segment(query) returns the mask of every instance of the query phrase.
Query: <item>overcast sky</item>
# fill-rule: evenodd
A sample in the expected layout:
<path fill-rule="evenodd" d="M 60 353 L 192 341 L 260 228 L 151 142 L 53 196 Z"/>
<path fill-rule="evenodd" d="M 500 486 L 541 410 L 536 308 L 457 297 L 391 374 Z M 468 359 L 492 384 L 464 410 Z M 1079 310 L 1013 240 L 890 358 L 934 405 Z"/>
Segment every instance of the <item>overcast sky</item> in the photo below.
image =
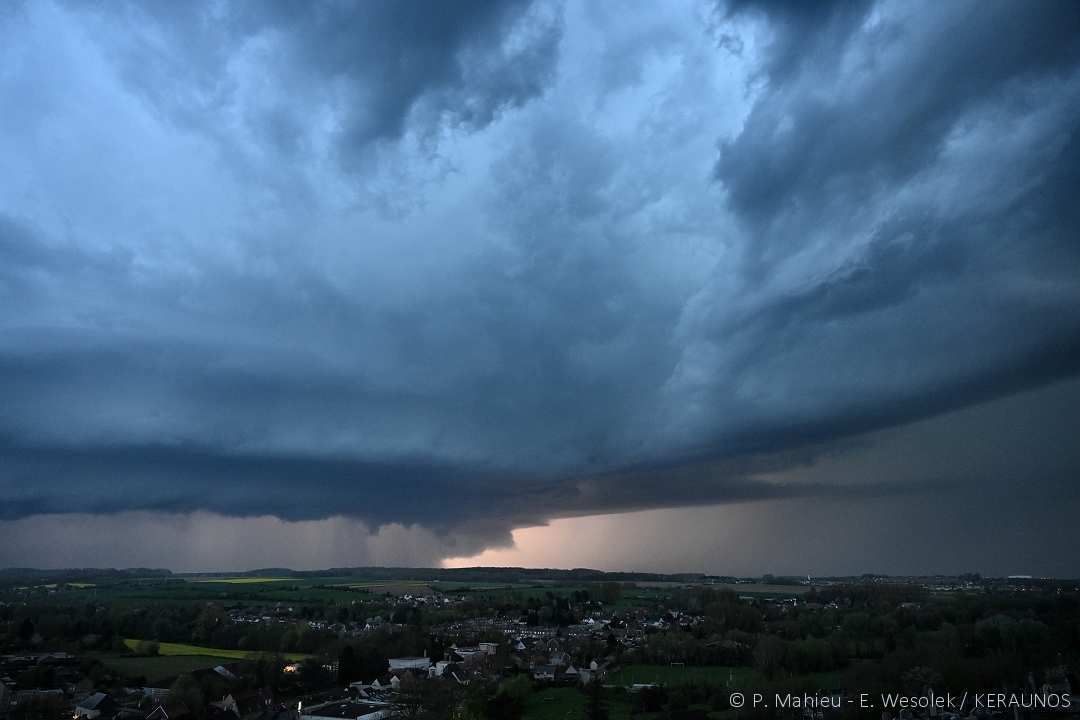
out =
<path fill-rule="evenodd" d="M 0 566 L 145 565 L 190 569 L 463 562 L 734 572 L 1024 572 L 1080 575 L 1074 511 L 1080 498 L 1080 6 L 1072 2 L 456 2 L 276 3 L 28 2 L 4 3 L 0 20 Z"/>

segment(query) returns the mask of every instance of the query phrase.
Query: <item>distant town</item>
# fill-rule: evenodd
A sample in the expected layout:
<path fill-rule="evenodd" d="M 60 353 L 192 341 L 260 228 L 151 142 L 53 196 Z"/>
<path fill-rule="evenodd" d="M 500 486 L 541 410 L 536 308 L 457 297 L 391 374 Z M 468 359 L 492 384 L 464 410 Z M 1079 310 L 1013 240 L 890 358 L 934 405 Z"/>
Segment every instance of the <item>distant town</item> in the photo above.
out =
<path fill-rule="evenodd" d="M 856 719 L 891 720 L 1080 717 L 1080 583 L 1074 580 L 982 576 L 734 577 L 507 568 L 441 569 L 355 568 L 308 572 L 274 569 L 240 573 L 178 574 L 152 569 L 52 571 L 13 569 L 0 572 L 0 719 L 205 720 L 587 720 Z"/>

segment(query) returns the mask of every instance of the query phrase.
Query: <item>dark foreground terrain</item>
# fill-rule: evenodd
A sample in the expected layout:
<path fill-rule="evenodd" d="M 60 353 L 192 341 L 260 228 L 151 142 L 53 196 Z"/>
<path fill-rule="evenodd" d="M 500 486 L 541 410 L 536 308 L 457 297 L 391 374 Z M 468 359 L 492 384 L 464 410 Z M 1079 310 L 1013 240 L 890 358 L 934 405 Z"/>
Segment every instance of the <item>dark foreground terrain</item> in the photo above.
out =
<path fill-rule="evenodd" d="M 177 576 L 161 570 L 0 570 L 0 718 L 293 720 L 405 718 L 409 720 L 517 720 L 522 717 L 553 720 L 757 718 L 1005 718 L 1080 717 L 1080 594 L 1077 581 L 982 577 L 759 579 L 515 569 L 432 570 L 367 568 L 305 573 L 275 570 L 229 576 Z"/>

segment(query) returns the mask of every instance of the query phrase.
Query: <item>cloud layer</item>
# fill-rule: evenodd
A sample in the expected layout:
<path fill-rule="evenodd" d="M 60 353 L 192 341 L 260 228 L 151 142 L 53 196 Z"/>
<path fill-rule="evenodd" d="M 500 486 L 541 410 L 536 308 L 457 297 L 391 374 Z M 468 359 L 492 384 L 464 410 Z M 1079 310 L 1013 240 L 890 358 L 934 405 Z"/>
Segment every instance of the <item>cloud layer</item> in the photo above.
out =
<path fill-rule="evenodd" d="M 1073 5 L 841 2 L 805 9 L 799 4 L 537 2 L 325 5 L 25 2 L 0 14 L 0 444 L 0 515 L 8 521 L 55 513 L 175 512 L 308 520 L 346 515 L 372 530 L 394 524 L 506 543 L 512 528 L 566 515 L 844 492 L 889 494 L 893 485 L 945 477 L 892 477 L 859 491 L 822 476 L 812 483 L 768 483 L 763 476 L 813 463 L 851 438 L 1074 376 L 1080 368 L 1080 14 Z M 1023 481 L 1061 488 L 1075 477 L 1052 473 Z"/>

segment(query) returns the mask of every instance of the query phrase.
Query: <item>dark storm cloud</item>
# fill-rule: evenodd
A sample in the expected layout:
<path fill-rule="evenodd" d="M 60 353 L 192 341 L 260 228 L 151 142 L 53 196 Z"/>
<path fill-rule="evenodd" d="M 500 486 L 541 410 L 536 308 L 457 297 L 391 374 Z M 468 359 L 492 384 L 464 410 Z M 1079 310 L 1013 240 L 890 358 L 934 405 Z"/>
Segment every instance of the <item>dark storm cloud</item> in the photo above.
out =
<path fill-rule="evenodd" d="M 0 478 L 4 517 L 136 509 L 313 519 L 344 513 L 374 528 L 395 522 L 505 542 L 510 529 L 559 516 L 789 497 L 879 497 L 980 486 L 987 474 L 954 467 L 913 477 L 895 473 L 862 482 L 776 480 L 855 450 L 848 439 L 1077 375 L 1080 360 L 1080 13 L 1073 4 L 927 5 L 735 3 L 705 16 L 692 2 L 626 10 L 597 3 L 115 4 L 102 7 L 39 2 L 0 19 L 0 164 Z M 1074 466 L 1067 463 L 1021 481 L 1066 484 Z"/>
<path fill-rule="evenodd" d="M 787 0 L 734 0 L 718 5 L 730 16 L 759 13 L 767 17 L 773 36 L 768 42 L 767 53 L 763 67 L 771 82 L 779 84 L 795 76 L 806 57 L 819 53 L 838 54 L 852 34 L 858 27 L 873 4 L 867 0 L 839 0 L 810 3 L 791 2 Z"/>
<path fill-rule="evenodd" d="M 962 4 L 919 9 L 845 2 L 806 10 L 764 2 L 759 9 L 774 22 L 775 38 L 766 44 L 765 85 L 739 134 L 722 142 L 715 174 L 746 233 L 737 274 L 727 274 L 701 297 L 702 311 L 693 318 L 698 365 L 709 367 L 704 384 L 712 394 L 749 385 L 783 397 L 787 409 L 764 408 L 800 425 L 800 405 L 811 429 L 888 424 L 1076 373 L 1080 356 L 1080 324 L 1072 307 L 1078 268 L 1076 212 L 1077 181 L 1079 13 L 1070 5 L 976 7 Z M 742 302 L 750 311 L 732 312 L 719 304 L 734 301 L 731 285 L 763 299 Z M 763 407 L 755 397 L 741 420 L 746 424 Z M 824 385 L 846 389 L 821 397 Z"/>
<path fill-rule="evenodd" d="M 964 4 L 933 8 L 930 14 L 913 13 L 908 27 L 863 27 L 873 7 L 868 3 L 840 3 L 833 9 L 827 4 L 812 9 L 777 11 L 778 37 L 770 47 L 769 86 L 748 118 L 745 131 L 723 146 L 716 174 L 729 190 L 733 207 L 758 225 L 767 226 L 797 211 L 800 221 L 814 220 L 814 213 L 835 214 L 838 200 L 850 207 L 873 196 L 882 186 L 896 188 L 935 160 L 967 111 L 1022 111 L 1045 97 L 1025 97 L 1025 90 L 1040 83 L 1067 80 L 1075 73 L 1080 52 L 1080 13 L 1067 3 L 1050 3 L 1036 7 L 1010 3 L 978 8 Z M 1057 167 L 1071 154 L 1066 147 L 1052 163 Z"/>
<path fill-rule="evenodd" d="M 426 115 L 430 131 L 441 117 L 474 129 L 489 124 L 500 110 L 517 107 L 538 95 L 551 80 L 562 25 L 557 12 L 531 12 L 528 1 L 432 3 L 411 1 L 403 2 L 338 3 L 316 4 L 277 2 L 253 5 L 132 3 L 109 6 L 116 23 L 107 33 L 128 84 L 176 119 L 212 134 L 238 110 L 253 134 L 289 157 L 303 151 L 313 109 L 323 105 L 334 115 L 334 139 L 342 159 L 356 161 L 371 142 L 401 138 L 411 114 Z M 253 46 L 258 48 L 251 71 L 259 74 L 267 96 L 248 104 L 228 65 Z"/>

